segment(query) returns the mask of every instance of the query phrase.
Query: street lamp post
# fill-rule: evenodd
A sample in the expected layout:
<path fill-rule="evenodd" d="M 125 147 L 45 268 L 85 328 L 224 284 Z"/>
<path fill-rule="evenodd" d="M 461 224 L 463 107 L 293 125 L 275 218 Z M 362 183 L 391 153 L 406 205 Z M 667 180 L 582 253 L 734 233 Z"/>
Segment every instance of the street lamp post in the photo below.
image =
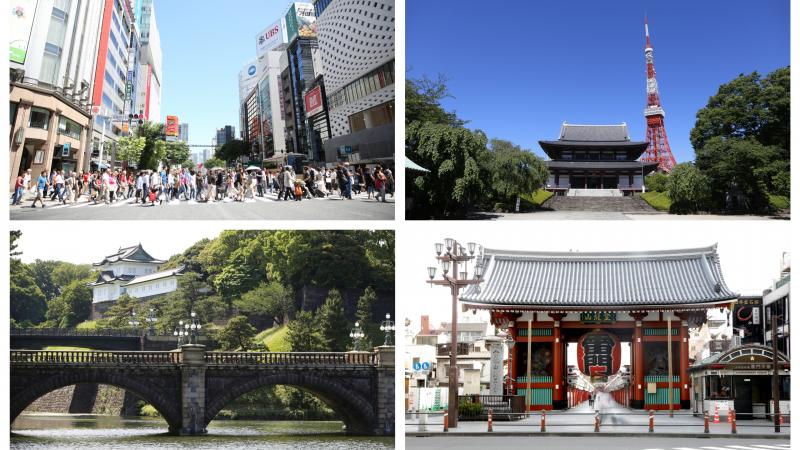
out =
<path fill-rule="evenodd" d="M 184 331 L 184 321 L 180 320 L 178 325 L 172 334 L 176 337 L 177 341 L 177 345 L 179 349 L 182 344 L 183 344 L 183 338 L 185 334 Z"/>
<path fill-rule="evenodd" d="M 360 342 L 363 338 L 365 334 L 364 333 L 358 321 L 356 321 L 353 328 L 351 329 L 350 336 L 353 341 L 354 351 L 360 351 Z"/>
<path fill-rule="evenodd" d="M 155 312 L 154 308 L 150 308 L 148 317 L 146 319 L 149 325 L 149 333 L 151 336 L 155 335 L 155 331 L 154 326 L 155 324 L 158 320 L 155 314 Z"/>
<path fill-rule="evenodd" d="M 199 335 L 201 329 L 201 325 L 198 320 L 195 312 L 191 310 L 190 316 L 190 320 L 184 323 L 185 334 L 188 338 L 189 344 L 197 344 L 197 339 Z"/>
<path fill-rule="evenodd" d="M 467 272 L 467 263 L 475 258 L 476 244 L 472 242 L 468 243 L 466 249 L 451 238 L 446 238 L 443 243 L 435 243 L 435 250 L 442 269 L 442 280 L 436 280 L 436 267 L 427 267 L 429 280 L 427 282 L 433 285 L 445 286 L 450 287 L 452 302 L 451 340 L 450 363 L 448 377 L 448 404 L 449 426 L 456 428 L 458 423 L 458 403 L 457 328 L 457 304 L 459 291 L 463 288 L 473 285 L 477 285 L 482 281 L 483 269 L 483 259 L 481 253 L 474 267 L 474 278 L 470 279 Z M 459 264 L 463 264 L 463 270 L 460 270 Z M 448 275 L 451 269 L 452 267 L 452 275 Z"/>
<path fill-rule="evenodd" d="M 388 312 L 385 317 L 385 320 L 381 323 L 380 330 L 385 333 L 385 338 L 384 345 L 387 346 L 393 345 L 393 341 L 392 336 L 395 329 L 395 325 L 394 321 L 390 320 L 390 315 Z"/>

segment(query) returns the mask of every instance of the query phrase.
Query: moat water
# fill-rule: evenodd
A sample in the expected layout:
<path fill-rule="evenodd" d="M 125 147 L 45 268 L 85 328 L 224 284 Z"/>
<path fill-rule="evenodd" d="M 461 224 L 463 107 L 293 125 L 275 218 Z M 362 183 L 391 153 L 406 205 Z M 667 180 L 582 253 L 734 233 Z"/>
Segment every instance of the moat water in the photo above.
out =
<path fill-rule="evenodd" d="M 19 416 L 11 426 L 10 449 L 71 449 L 92 450 L 125 449 L 191 449 L 195 450 L 216 449 L 224 450 L 261 449 L 278 450 L 304 448 L 319 450 L 381 450 L 394 448 L 394 439 L 390 437 L 366 437 L 348 436 L 342 433 L 342 422 L 215 420 L 209 425 L 208 434 L 201 436 L 173 436 L 167 434 L 167 424 L 162 419 L 152 418 L 87 415 L 36 414 Z"/>

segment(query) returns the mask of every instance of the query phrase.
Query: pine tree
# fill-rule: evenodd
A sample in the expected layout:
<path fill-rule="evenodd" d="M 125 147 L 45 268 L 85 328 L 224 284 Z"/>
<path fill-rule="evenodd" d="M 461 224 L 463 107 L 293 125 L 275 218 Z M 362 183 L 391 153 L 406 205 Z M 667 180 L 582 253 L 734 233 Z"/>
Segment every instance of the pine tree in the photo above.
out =
<path fill-rule="evenodd" d="M 318 313 L 319 328 L 326 346 L 326 351 L 346 351 L 350 342 L 349 334 L 351 325 L 345 315 L 343 300 L 339 291 L 335 289 L 331 289 L 323 305 L 319 308 Z"/>
<path fill-rule="evenodd" d="M 368 350 L 372 349 L 374 345 L 380 345 L 383 341 L 379 328 L 379 324 L 375 323 L 373 313 L 374 304 L 377 298 L 374 288 L 368 285 L 363 294 L 359 299 L 357 305 L 356 318 L 365 334 L 360 346 L 361 350 Z"/>
<path fill-rule="evenodd" d="M 324 341 L 318 329 L 313 316 L 309 311 L 300 311 L 293 320 L 288 323 L 288 330 L 287 339 L 293 352 L 324 351 L 326 346 Z"/>

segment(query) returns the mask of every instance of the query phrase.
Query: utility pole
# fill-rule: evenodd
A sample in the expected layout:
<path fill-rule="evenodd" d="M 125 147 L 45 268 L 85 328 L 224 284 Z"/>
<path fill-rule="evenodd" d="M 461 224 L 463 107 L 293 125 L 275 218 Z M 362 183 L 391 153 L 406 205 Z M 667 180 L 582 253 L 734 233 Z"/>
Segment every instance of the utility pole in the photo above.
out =
<path fill-rule="evenodd" d="M 773 357 L 772 395 L 774 406 L 773 414 L 774 430 L 776 433 L 780 433 L 780 423 L 779 386 L 778 357 L 777 334 L 777 323 L 778 315 L 773 314 L 771 318 L 771 333 Z"/>

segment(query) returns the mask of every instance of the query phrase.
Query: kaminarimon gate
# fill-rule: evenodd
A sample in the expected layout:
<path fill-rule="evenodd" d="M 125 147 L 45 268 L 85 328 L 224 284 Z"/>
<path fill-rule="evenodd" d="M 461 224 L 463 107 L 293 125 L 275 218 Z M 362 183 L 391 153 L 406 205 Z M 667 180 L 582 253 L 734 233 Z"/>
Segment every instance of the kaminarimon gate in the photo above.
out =
<path fill-rule="evenodd" d="M 690 409 L 691 380 L 689 374 L 689 328 L 699 328 L 705 320 L 707 310 L 713 308 L 729 308 L 738 297 L 723 281 L 716 245 L 706 248 L 637 252 L 537 252 L 484 249 L 481 258 L 484 264 L 484 282 L 468 288 L 460 298 L 464 309 L 490 310 L 493 325 L 505 330 L 514 340 L 509 363 L 513 392 L 529 399 L 529 410 L 565 409 L 567 405 L 567 345 L 574 342 L 578 347 L 579 370 L 598 379 L 615 373 L 620 369 L 621 342 L 630 343 L 631 381 L 629 388 L 630 406 L 634 408 L 669 409 L 667 342 L 672 345 L 673 409 Z M 668 339 L 668 327 L 672 336 Z"/>

